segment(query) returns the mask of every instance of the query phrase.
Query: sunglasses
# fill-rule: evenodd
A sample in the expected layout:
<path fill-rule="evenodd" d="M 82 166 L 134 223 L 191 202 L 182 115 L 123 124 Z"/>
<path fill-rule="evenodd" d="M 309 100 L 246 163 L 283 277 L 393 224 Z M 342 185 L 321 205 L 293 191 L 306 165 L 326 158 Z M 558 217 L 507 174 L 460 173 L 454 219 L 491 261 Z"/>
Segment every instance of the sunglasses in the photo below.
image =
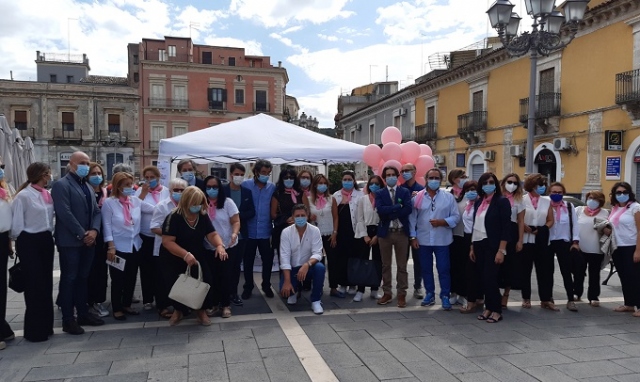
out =
<path fill-rule="evenodd" d="M 426 179 L 431 180 L 441 180 L 441 178 L 439 177 L 429 177 Z"/>
<path fill-rule="evenodd" d="M 518 182 L 514 181 L 507 181 L 505 182 L 509 185 L 518 185 Z"/>
<path fill-rule="evenodd" d="M 172 189 L 172 192 L 180 192 L 180 193 L 184 191 L 184 189 L 179 188 L 176 188 Z"/>
<path fill-rule="evenodd" d="M 216 190 L 220 188 L 216 186 L 208 186 L 205 188 L 210 189 L 216 189 Z"/>
<path fill-rule="evenodd" d="M 625 190 L 626 191 L 617 191 L 616 190 L 615 195 L 621 196 L 619 195 L 628 195 L 629 193 L 629 192 Z"/>
<path fill-rule="evenodd" d="M 287 180 L 285 179 L 295 180 L 295 177 L 289 176 L 285 176 L 283 179 Z"/>

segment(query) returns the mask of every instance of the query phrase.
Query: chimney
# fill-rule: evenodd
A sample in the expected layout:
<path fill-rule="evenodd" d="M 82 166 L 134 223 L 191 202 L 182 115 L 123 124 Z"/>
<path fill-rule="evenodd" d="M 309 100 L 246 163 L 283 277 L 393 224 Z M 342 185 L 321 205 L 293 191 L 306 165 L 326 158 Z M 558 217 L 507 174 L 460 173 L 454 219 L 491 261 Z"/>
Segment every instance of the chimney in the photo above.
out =
<path fill-rule="evenodd" d="M 278 61 L 278 67 L 281 68 L 282 66 L 282 61 Z"/>
<path fill-rule="evenodd" d="M 36 61 L 39 61 L 40 59 L 40 51 L 36 51 L 37 54 Z"/>

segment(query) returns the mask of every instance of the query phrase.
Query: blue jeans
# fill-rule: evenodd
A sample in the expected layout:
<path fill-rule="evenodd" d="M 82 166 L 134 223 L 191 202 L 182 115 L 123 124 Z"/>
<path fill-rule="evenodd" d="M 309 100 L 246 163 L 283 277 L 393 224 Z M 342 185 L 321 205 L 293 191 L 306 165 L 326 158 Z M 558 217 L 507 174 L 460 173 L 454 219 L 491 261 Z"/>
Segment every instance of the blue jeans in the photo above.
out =
<path fill-rule="evenodd" d="M 87 300 L 88 296 L 88 278 L 91 269 L 95 248 L 93 247 L 81 246 L 83 247 L 58 247 L 60 268 L 59 296 L 58 301 L 62 309 L 63 322 L 68 322 L 74 320 L 74 306 L 78 317 L 86 317 L 88 314 Z"/>
<path fill-rule="evenodd" d="M 312 282 L 311 297 L 311 302 L 320 301 L 322 295 L 326 269 L 324 264 L 319 262 L 313 265 L 309 270 L 305 278 L 311 277 Z M 290 277 L 292 286 L 296 292 L 298 291 L 301 283 L 297 278 L 297 274 L 301 267 L 293 267 L 290 273 Z M 284 278 L 281 271 L 280 284 L 280 289 L 282 289 L 284 282 Z"/>
<path fill-rule="evenodd" d="M 451 282 L 450 269 L 449 246 L 421 246 L 419 248 L 419 253 L 422 276 L 425 286 L 425 288 L 428 293 L 435 294 L 435 286 L 433 270 L 433 254 L 435 254 L 437 271 L 441 290 L 440 297 L 450 297 Z"/>

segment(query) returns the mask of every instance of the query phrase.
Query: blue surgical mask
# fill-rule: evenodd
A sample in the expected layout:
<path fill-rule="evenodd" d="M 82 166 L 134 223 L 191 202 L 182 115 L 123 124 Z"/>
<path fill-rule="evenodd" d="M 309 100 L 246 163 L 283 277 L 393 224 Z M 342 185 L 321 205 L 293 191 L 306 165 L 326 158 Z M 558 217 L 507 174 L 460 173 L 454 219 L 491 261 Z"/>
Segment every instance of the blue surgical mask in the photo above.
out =
<path fill-rule="evenodd" d="M 217 198 L 219 191 L 219 189 L 217 188 L 211 188 L 207 187 L 206 189 L 206 193 L 208 197 L 213 198 Z"/>
<path fill-rule="evenodd" d="M 398 178 L 395 176 L 390 176 L 386 178 L 386 182 L 389 187 L 394 187 L 397 183 Z"/>
<path fill-rule="evenodd" d="M 79 177 L 83 178 L 87 176 L 89 173 L 90 168 L 89 165 L 79 164 L 78 163 L 76 173 Z"/>
<path fill-rule="evenodd" d="M 181 175 L 182 179 L 183 179 L 188 182 L 190 182 L 195 179 L 195 175 L 193 172 L 187 171 L 186 172 L 182 172 Z"/>
<path fill-rule="evenodd" d="M 304 178 L 300 180 L 300 183 L 301 187 L 306 188 L 310 186 L 312 180 Z"/>
<path fill-rule="evenodd" d="M 89 183 L 93 186 L 99 186 L 103 181 L 103 177 L 99 175 L 94 175 L 89 177 Z"/>
<path fill-rule="evenodd" d="M 0 169 L 0 179 L 1 181 L 4 177 L 4 169 Z"/>
<path fill-rule="evenodd" d="M 327 191 L 328 187 L 326 184 L 319 184 L 317 187 L 317 191 L 320 193 L 325 193 Z"/>
<path fill-rule="evenodd" d="M 158 186 L 158 180 L 154 178 L 149 181 L 149 186 L 150 188 L 154 188 Z"/>
<path fill-rule="evenodd" d="M 544 195 L 546 191 L 546 186 L 542 185 L 543 186 L 539 186 L 536 188 L 536 192 L 540 195 Z"/>
<path fill-rule="evenodd" d="M 203 206 L 197 205 L 195 206 L 193 206 L 189 207 L 189 211 L 192 213 L 199 213 L 201 211 L 202 207 Z"/>
<path fill-rule="evenodd" d="M 285 188 L 292 188 L 294 184 L 294 180 L 292 179 L 285 179 L 283 182 Z"/>
<path fill-rule="evenodd" d="M 467 191 L 467 193 L 465 193 L 465 198 L 469 200 L 474 200 L 476 199 L 478 195 L 476 191 Z"/>
<path fill-rule="evenodd" d="M 434 191 L 439 189 L 440 187 L 440 180 L 428 180 L 427 184 L 428 188 Z"/>
<path fill-rule="evenodd" d="M 551 200 L 556 203 L 562 201 L 563 197 L 563 195 L 559 194 L 551 194 L 550 197 Z"/>
<path fill-rule="evenodd" d="M 350 190 L 354 188 L 354 182 L 350 180 L 346 180 L 348 181 L 342 181 L 342 187 L 346 190 Z"/>
<path fill-rule="evenodd" d="M 405 181 L 409 181 L 413 176 L 412 172 L 410 171 L 404 171 L 406 172 L 402 172 L 402 176 Z"/>
<path fill-rule="evenodd" d="M 465 178 L 460 178 L 458 183 L 458 187 L 462 188 L 467 181 L 469 179 Z"/>
<path fill-rule="evenodd" d="M 588 199 L 586 202 L 588 208 L 592 210 L 594 210 L 600 207 L 600 202 L 596 200 L 592 199 Z"/>
<path fill-rule="evenodd" d="M 629 201 L 629 194 L 622 194 L 620 195 L 616 195 L 616 199 L 618 202 L 623 204 Z"/>
<path fill-rule="evenodd" d="M 482 189 L 485 194 L 490 194 L 494 193 L 496 189 L 496 185 L 494 184 L 486 184 L 482 186 Z"/>
<path fill-rule="evenodd" d="M 370 184 L 369 187 L 370 192 L 374 193 L 378 191 L 379 189 L 380 191 L 380 186 L 377 184 Z"/>
<path fill-rule="evenodd" d="M 134 191 L 133 187 L 124 187 L 122 191 L 123 195 L 127 196 L 134 196 L 135 194 L 135 189 Z"/>
<path fill-rule="evenodd" d="M 294 219 L 296 227 L 302 227 L 306 225 L 307 223 L 307 217 L 295 217 Z"/>
<path fill-rule="evenodd" d="M 178 192 L 173 192 L 172 195 L 172 197 L 175 202 L 179 202 L 181 198 L 182 193 Z"/>
<path fill-rule="evenodd" d="M 258 182 L 266 184 L 269 180 L 269 175 L 259 175 L 258 178 Z"/>

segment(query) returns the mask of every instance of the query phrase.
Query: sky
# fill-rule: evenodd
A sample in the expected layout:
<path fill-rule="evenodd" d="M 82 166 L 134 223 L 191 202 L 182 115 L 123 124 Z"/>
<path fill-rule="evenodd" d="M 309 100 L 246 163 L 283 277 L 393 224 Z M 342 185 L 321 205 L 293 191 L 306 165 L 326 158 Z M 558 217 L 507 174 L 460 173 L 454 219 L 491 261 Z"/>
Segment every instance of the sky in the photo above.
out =
<path fill-rule="evenodd" d="M 378 81 L 399 81 L 401 88 L 413 84 L 415 79 L 431 70 L 428 58 L 436 53 L 458 50 L 496 33 L 488 28 L 486 12 L 492 1 L 482 0 L 151 0 L 32 0 L 26 1 L 0 0 L 3 17 L 0 27 L 0 78 L 9 79 L 12 70 L 14 80 L 36 80 L 35 51 L 79 54 L 86 53 L 90 59 L 91 75 L 127 76 L 127 44 L 139 42 L 144 38 L 161 38 L 165 36 L 191 36 L 195 43 L 223 46 L 244 47 L 247 54 L 270 56 L 272 64 L 282 61 L 288 72 L 287 94 L 297 98 L 302 111 L 317 118 L 321 128 L 333 128 L 338 96 L 350 92 L 352 88 Z M 512 0 L 521 16 L 522 0 Z"/>

